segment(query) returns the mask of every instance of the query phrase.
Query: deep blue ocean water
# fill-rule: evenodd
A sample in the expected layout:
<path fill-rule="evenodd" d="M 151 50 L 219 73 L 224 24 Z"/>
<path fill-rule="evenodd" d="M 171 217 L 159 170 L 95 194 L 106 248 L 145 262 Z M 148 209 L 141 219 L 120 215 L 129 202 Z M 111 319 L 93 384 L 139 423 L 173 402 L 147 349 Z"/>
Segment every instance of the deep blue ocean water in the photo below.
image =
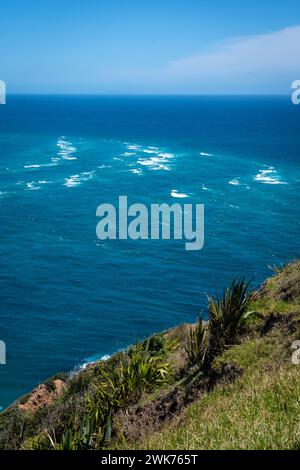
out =
<path fill-rule="evenodd" d="M 0 110 L 0 203 L 1 225 L 0 264 L 1 289 L 0 316 L 0 338 L 7 344 L 7 364 L 0 366 L 0 406 L 4 407 L 48 377 L 61 370 L 71 370 L 94 358 L 113 353 L 138 339 L 182 322 L 194 321 L 201 311 L 206 312 L 206 295 L 226 286 L 235 274 L 243 274 L 258 284 L 271 273 L 268 265 L 283 263 L 299 255 L 300 241 L 300 108 L 292 105 L 288 97 L 64 97 L 11 96 Z M 202 251 L 185 251 L 183 241 L 99 241 L 96 236 L 96 207 L 103 202 L 116 203 L 119 195 L 127 195 L 130 203 L 205 203 L 205 245 Z"/>

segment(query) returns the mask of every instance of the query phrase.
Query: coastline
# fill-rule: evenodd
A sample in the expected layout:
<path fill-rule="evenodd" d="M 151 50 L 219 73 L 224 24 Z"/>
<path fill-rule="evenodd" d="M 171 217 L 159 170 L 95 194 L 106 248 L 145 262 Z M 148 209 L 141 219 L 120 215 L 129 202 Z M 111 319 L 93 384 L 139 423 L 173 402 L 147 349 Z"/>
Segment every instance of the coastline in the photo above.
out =
<path fill-rule="evenodd" d="M 51 449 L 52 445 L 43 430 L 46 422 L 50 433 L 53 426 L 57 440 L 61 434 L 62 442 L 56 441 L 54 448 L 60 448 L 66 444 L 63 437 L 69 425 L 65 418 L 75 412 L 76 420 L 81 419 L 84 426 L 96 410 L 107 402 L 114 403 L 113 421 L 109 425 L 109 439 L 105 444 L 91 437 L 90 446 L 122 448 L 126 440 L 126 448 L 147 448 L 152 449 L 177 448 L 178 444 L 172 443 L 175 435 L 179 440 L 196 425 L 203 448 L 218 448 L 222 439 L 222 448 L 230 448 L 228 433 L 220 421 L 223 413 L 235 422 L 234 426 L 241 427 L 241 414 L 246 422 L 252 418 L 254 402 L 245 402 L 244 391 L 246 395 L 255 391 L 260 409 L 258 415 L 264 415 L 263 420 L 257 421 L 250 436 L 241 440 L 236 436 L 235 448 L 254 448 L 260 446 L 261 426 L 268 425 L 273 432 L 263 435 L 270 448 L 280 448 L 288 444 L 284 436 L 289 433 L 290 439 L 288 446 L 295 445 L 295 419 L 288 421 L 288 416 L 279 427 L 281 412 L 269 412 L 266 400 L 274 401 L 278 393 L 288 409 L 293 409 L 300 393 L 300 368 L 292 363 L 290 352 L 291 346 L 300 331 L 300 262 L 293 262 L 282 268 L 276 268 L 274 276 L 266 280 L 257 292 L 246 294 L 249 304 L 245 312 L 242 329 L 236 331 L 236 337 L 215 349 L 211 349 L 216 336 L 206 336 L 213 332 L 214 323 L 200 320 L 195 324 L 183 324 L 152 336 L 141 342 L 102 360 L 87 363 L 74 374 L 57 374 L 17 401 L 0 414 L 0 447 L 13 448 L 19 438 L 10 427 L 13 420 L 31 422 L 22 440 L 21 446 L 25 449 Z M 210 422 L 212 435 L 209 439 L 200 428 Z M 136 374 L 140 367 L 149 370 L 141 382 Z M 77 427 L 72 430 L 74 447 L 78 445 Z M 105 420 L 99 429 L 100 435 L 108 425 Z M 201 443 L 192 440 L 195 450 Z M 94 393 L 101 389 L 100 401 Z M 121 444 L 118 437 L 121 433 L 125 441 Z M 125 385 L 129 387 L 124 395 L 122 390 Z M 94 404 L 91 409 L 89 404 L 91 399 Z M 230 409 L 234 402 L 236 410 Z M 214 411 L 220 408 L 220 415 Z M 209 413 L 209 419 L 202 416 Z M 232 284 L 231 289 L 239 285 Z"/>

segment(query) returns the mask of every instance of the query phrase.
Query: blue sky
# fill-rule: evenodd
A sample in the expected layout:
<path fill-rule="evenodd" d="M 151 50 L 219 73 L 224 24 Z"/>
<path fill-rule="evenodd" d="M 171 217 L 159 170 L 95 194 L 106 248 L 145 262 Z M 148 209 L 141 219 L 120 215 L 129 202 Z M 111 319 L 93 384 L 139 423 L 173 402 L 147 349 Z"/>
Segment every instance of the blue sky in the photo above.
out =
<path fill-rule="evenodd" d="M 289 93 L 291 82 L 300 78 L 300 12 L 299 1 L 249 0 L 93 0 L 9 0 L 0 6 L 0 78 L 6 82 L 8 93 L 197 93 L 260 94 Z"/>

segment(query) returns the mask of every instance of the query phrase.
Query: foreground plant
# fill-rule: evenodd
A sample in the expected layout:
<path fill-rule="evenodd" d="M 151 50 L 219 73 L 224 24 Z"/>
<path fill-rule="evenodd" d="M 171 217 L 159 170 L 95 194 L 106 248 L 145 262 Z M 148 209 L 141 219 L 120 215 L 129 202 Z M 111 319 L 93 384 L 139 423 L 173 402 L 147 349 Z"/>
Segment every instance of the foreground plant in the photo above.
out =
<path fill-rule="evenodd" d="M 207 350 L 208 342 L 208 329 L 203 325 L 203 321 L 202 316 L 200 316 L 195 327 L 190 327 L 190 330 L 187 345 L 185 349 L 187 354 L 188 358 L 189 365 L 193 366 L 197 364 L 197 365 L 201 366 L 204 362 Z"/>
<path fill-rule="evenodd" d="M 221 297 L 216 293 L 216 300 L 209 296 L 209 302 L 208 306 L 209 314 L 209 329 L 211 338 L 211 342 L 216 350 L 216 354 L 220 353 L 223 349 L 235 343 L 238 333 L 239 333 L 249 317 L 255 313 L 254 311 L 249 311 L 250 304 L 253 299 L 254 291 L 249 289 L 250 282 L 246 283 L 244 278 L 240 279 L 235 278 L 232 283 L 231 286 L 225 289 Z"/>
<path fill-rule="evenodd" d="M 124 362 L 120 365 L 119 372 L 124 396 L 129 397 L 133 400 L 137 400 L 140 398 L 144 391 L 150 391 L 154 388 L 166 383 L 171 373 L 171 367 L 169 363 L 165 361 L 164 356 L 158 353 L 154 354 L 149 347 L 149 343 L 147 343 L 145 347 L 139 343 L 129 351 L 128 356 Z"/>
<path fill-rule="evenodd" d="M 104 364 L 97 369 L 97 378 L 86 397 L 85 407 L 86 411 L 81 419 L 73 413 L 63 434 L 59 436 L 54 430 L 46 430 L 30 443 L 29 447 L 35 449 L 72 450 L 87 450 L 104 448 L 111 441 L 113 418 L 115 412 L 131 403 L 138 401 L 143 393 L 151 391 L 167 382 L 171 376 L 172 369 L 170 364 L 166 362 L 164 349 L 158 345 L 152 350 L 153 342 L 148 341 L 143 343 L 139 343 L 134 346 L 126 353 L 121 354 L 119 360 L 109 367 Z M 174 348 L 173 341 L 168 347 Z"/>

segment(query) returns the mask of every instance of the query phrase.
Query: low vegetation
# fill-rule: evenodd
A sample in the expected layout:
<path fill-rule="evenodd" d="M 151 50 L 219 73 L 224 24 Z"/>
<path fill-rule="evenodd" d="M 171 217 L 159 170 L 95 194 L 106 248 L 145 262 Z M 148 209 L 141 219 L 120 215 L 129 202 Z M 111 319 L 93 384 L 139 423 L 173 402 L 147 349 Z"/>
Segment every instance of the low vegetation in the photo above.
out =
<path fill-rule="evenodd" d="M 43 400 L 37 402 L 34 391 L 0 414 L 0 447 L 6 449 L 50 449 L 63 450 L 116 448 L 123 449 L 300 449 L 299 409 L 300 389 L 300 367 L 291 362 L 292 342 L 300 337 L 300 263 L 296 262 L 275 270 L 273 277 L 267 280 L 259 291 L 253 292 L 244 279 L 236 279 L 222 293 L 208 299 L 207 322 L 201 316 L 195 325 L 183 325 L 145 340 L 105 361 L 100 361 L 72 376 L 60 375 L 48 380 L 39 390 L 43 390 Z"/>

